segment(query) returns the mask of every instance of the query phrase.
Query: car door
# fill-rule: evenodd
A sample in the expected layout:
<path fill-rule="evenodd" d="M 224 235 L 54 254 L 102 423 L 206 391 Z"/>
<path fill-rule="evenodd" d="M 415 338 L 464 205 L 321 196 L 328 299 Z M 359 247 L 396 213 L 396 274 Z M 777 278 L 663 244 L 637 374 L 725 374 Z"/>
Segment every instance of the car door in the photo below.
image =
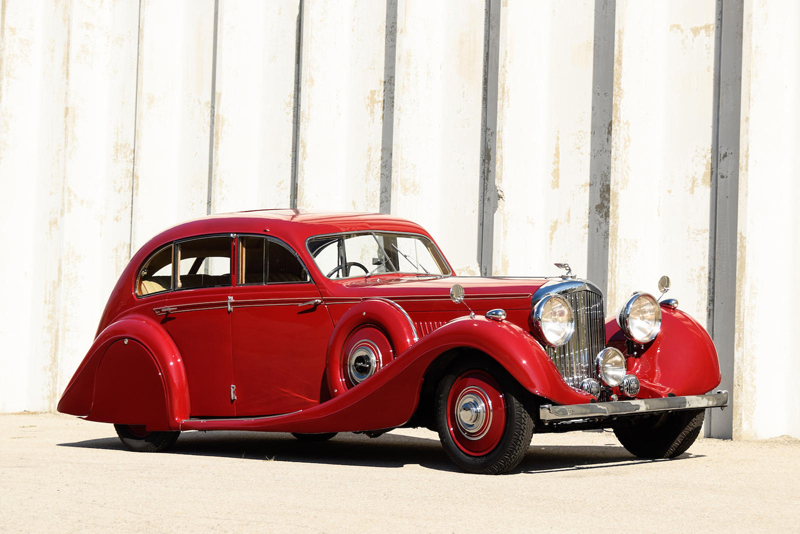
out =
<path fill-rule="evenodd" d="M 235 416 L 231 348 L 231 314 L 228 303 L 231 292 L 233 238 L 229 235 L 215 235 L 189 239 L 175 243 L 174 290 L 168 297 L 162 320 L 178 348 L 186 371 L 190 397 L 190 413 L 193 418 Z"/>
<path fill-rule="evenodd" d="M 256 416 L 289 413 L 316 405 L 320 402 L 322 391 L 327 391 L 324 377 L 327 346 L 333 327 L 332 321 L 322 301 L 318 290 L 298 256 L 288 245 L 276 239 L 262 236 L 238 236 L 238 267 L 236 284 L 233 290 L 232 315 L 233 358 L 234 380 L 237 395 L 236 408 L 237 416 Z"/>

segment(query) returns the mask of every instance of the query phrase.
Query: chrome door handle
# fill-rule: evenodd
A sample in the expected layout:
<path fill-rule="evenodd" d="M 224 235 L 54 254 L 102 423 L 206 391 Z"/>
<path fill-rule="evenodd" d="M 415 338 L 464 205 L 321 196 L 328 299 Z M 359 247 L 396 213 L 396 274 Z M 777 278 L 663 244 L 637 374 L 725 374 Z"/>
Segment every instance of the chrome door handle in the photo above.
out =
<path fill-rule="evenodd" d="M 234 300 L 232 296 L 228 296 L 227 301 L 227 309 L 228 313 L 231 313 L 232 312 L 232 308 L 233 300 Z"/>
<path fill-rule="evenodd" d="M 320 299 L 315 299 L 299 304 L 299 307 L 312 306 L 316 307 L 320 305 L 323 301 Z"/>
<path fill-rule="evenodd" d="M 171 307 L 167 306 L 160 308 L 156 308 L 153 310 L 156 314 L 160 315 L 165 314 L 165 315 L 175 311 L 178 309 L 175 307 Z"/>

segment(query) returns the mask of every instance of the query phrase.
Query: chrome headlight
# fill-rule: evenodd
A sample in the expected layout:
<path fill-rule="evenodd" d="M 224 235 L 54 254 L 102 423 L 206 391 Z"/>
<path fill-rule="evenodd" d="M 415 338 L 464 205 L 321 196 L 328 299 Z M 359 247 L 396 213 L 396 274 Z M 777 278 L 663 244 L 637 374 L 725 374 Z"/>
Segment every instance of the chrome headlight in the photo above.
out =
<path fill-rule="evenodd" d="M 574 330 L 574 322 L 573 311 L 568 301 L 562 297 L 551 293 L 538 302 L 532 313 L 531 320 L 534 333 L 541 341 L 552 347 L 559 347 L 568 342 Z"/>
<path fill-rule="evenodd" d="M 596 358 L 596 367 L 598 375 L 602 382 L 610 387 L 615 387 L 621 384 L 626 375 L 626 366 L 625 357 L 617 348 L 609 347 L 600 352 Z"/>
<path fill-rule="evenodd" d="M 617 320 L 618 324 L 628 338 L 640 344 L 645 344 L 654 340 L 660 331 L 662 316 L 660 306 L 654 297 L 645 293 L 635 293 L 620 311 Z"/>

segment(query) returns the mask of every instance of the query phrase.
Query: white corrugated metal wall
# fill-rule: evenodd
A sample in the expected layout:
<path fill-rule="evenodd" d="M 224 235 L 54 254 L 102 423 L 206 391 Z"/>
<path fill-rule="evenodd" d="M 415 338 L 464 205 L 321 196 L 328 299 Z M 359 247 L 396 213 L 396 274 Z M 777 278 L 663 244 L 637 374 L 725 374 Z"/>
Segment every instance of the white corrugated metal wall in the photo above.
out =
<path fill-rule="evenodd" d="M 432 232 L 461 274 L 554 274 L 553 261 L 569 260 L 578 276 L 590 276 L 607 288 L 607 308 L 613 313 L 633 289 L 654 290 L 658 275 L 669 274 L 682 307 L 714 329 L 723 353 L 724 384 L 738 401 L 709 425 L 713 435 L 749 438 L 787 434 L 800 437 L 800 411 L 790 385 L 800 368 L 790 333 L 798 319 L 798 231 L 800 119 L 800 34 L 793 25 L 800 15 L 792 0 L 569 1 L 485 0 L 269 0 L 1 0 L 0 31 L 0 236 L 6 247 L 0 275 L 4 306 L 0 311 L 0 412 L 51 410 L 91 342 L 106 297 L 131 253 L 163 227 L 208 213 L 289 206 L 318 210 L 383 211 L 417 220 Z M 720 149 L 733 136 L 734 152 Z"/>

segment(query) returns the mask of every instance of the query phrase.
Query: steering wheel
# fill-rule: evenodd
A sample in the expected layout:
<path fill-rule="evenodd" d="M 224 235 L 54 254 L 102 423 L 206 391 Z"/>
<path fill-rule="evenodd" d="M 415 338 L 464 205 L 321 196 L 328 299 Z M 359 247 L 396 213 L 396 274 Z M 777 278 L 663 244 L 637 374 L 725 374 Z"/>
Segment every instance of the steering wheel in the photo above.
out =
<path fill-rule="evenodd" d="M 342 271 L 344 267 L 349 273 L 349 269 L 354 266 L 358 267 L 363 270 L 365 274 L 369 274 L 369 270 L 361 264 L 357 262 L 347 262 L 346 265 L 339 264 L 325 276 L 330 279 L 337 271 Z"/>

